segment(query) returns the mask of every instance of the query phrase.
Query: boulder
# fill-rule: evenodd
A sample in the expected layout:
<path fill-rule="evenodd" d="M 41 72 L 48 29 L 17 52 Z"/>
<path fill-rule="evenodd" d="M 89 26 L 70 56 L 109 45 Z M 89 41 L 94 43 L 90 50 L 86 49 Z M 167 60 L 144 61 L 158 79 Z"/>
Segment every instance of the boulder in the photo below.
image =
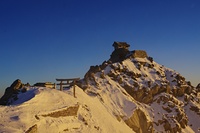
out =
<path fill-rule="evenodd" d="M 20 91 L 21 88 L 23 88 L 23 84 L 22 84 L 21 80 L 18 79 L 16 80 L 12 83 L 10 87 L 6 88 L 4 95 L 1 97 L 0 101 L 0 105 L 8 105 L 9 103 L 9 99 L 12 98 L 15 100 L 17 99 L 17 95 Z"/>
<path fill-rule="evenodd" d="M 101 70 L 100 66 L 96 65 L 97 66 L 90 66 L 90 67 L 89 71 L 85 74 L 84 78 L 87 79 L 94 76 L 94 74 L 101 71 Z"/>
<path fill-rule="evenodd" d="M 131 117 L 126 120 L 125 121 L 125 122 L 131 129 L 137 133 L 153 133 L 153 123 L 147 119 L 146 114 L 140 109 L 136 109 L 132 115 Z"/>
<path fill-rule="evenodd" d="M 113 51 L 109 60 L 113 62 L 113 63 L 118 62 L 125 60 L 130 52 L 130 51 L 124 48 L 118 48 L 120 49 L 116 49 Z"/>
<path fill-rule="evenodd" d="M 177 96 L 180 97 L 184 95 L 185 93 L 185 91 L 187 87 L 188 86 L 184 87 L 186 86 L 181 86 L 181 87 L 177 89 Z"/>
<path fill-rule="evenodd" d="M 134 50 L 132 53 L 132 57 L 135 58 L 145 58 L 149 56 L 147 54 L 146 51 L 142 50 Z"/>

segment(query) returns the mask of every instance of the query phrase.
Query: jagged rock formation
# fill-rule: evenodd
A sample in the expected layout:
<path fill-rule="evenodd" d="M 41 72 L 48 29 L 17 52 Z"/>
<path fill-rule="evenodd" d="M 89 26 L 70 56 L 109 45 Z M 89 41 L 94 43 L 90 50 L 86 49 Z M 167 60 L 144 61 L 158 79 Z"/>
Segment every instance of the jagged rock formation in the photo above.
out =
<path fill-rule="evenodd" d="M 128 48 L 121 48 L 123 45 L 130 46 L 125 43 L 118 43 L 114 42 L 115 49 L 110 59 L 106 62 L 106 61 L 101 65 L 91 66 L 89 70 L 86 74 L 84 78 L 86 84 L 88 84 L 88 81 L 92 79 L 96 86 L 98 84 L 95 79 L 95 74 L 99 72 L 102 79 L 106 75 L 116 82 L 121 86 L 135 99 L 140 102 L 147 103 L 152 102 L 154 96 L 162 92 L 166 92 L 172 94 L 175 96 L 183 96 L 185 93 L 190 94 L 192 91 L 193 87 L 190 82 L 185 81 L 185 78 L 178 73 L 172 70 L 160 65 L 153 61 L 153 57 L 148 57 L 146 52 L 142 50 L 134 50 L 133 52 L 127 51 L 121 56 L 120 51 L 119 53 L 115 50 L 128 50 Z M 119 49 L 116 44 L 121 44 Z M 113 60 L 116 63 L 112 63 Z M 106 71 L 106 69 L 110 71 Z M 84 88 L 86 87 L 81 86 Z M 129 81 L 126 80 L 129 79 Z"/>
<path fill-rule="evenodd" d="M 133 58 L 147 58 L 148 56 L 146 52 L 147 51 L 141 50 L 134 50 L 131 55 L 132 55 Z"/>
<path fill-rule="evenodd" d="M 18 99 L 17 96 L 18 93 L 21 92 L 26 92 L 26 88 L 24 88 L 24 86 L 22 82 L 20 82 L 22 81 L 18 79 L 14 81 L 11 85 L 11 86 L 6 89 L 4 94 L 1 98 L 0 101 L 0 105 L 8 105 L 13 101 Z"/>
<path fill-rule="evenodd" d="M 125 59 L 126 57 L 130 52 L 129 50 L 122 48 L 118 49 L 116 49 L 112 52 L 111 56 L 110 61 L 115 62 L 121 61 Z"/>
<path fill-rule="evenodd" d="M 111 62 L 116 62 L 124 60 L 129 53 L 130 53 L 129 49 L 130 45 L 125 42 L 115 42 L 114 41 L 113 46 L 115 49 L 112 53 L 110 59 Z"/>
<path fill-rule="evenodd" d="M 125 43 L 118 43 L 114 42 L 113 47 L 114 45 L 115 49 L 111 55 L 111 58 L 107 61 L 98 66 L 92 66 L 86 74 L 80 85 L 84 89 L 86 93 L 91 94 L 96 94 L 103 101 L 105 101 L 101 93 L 105 88 L 106 84 L 111 85 L 115 84 L 118 88 L 122 88 L 135 100 L 139 102 L 150 106 L 151 110 L 156 110 L 157 105 L 166 113 L 156 112 L 160 115 L 156 116 L 152 116 L 157 120 L 149 120 L 144 112 L 144 108 L 139 105 L 137 105 L 139 108 L 133 111 L 131 115 L 127 117 L 127 114 L 122 114 L 124 115 L 123 119 L 127 125 L 131 127 L 134 131 L 138 133 L 147 132 L 155 132 L 153 131 L 161 132 L 156 128 L 160 126 L 165 129 L 161 131 L 168 131 L 172 133 L 179 132 L 183 129 L 187 127 L 189 122 L 187 114 L 183 107 L 188 108 L 188 103 L 183 103 L 176 98 L 181 98 L 185 100 L 190 103 L 192 98 L 194 101 L 194 96 L 197 95 L 197 90 L 192 86 L 190 82 L 187 82 L 183 76 L 171 69 L 165 67 L 153 61 L 153 58 L 148 56 L 146 52 L 142 50 L 129 51 L 129 45 Z M 195 110 L 197 115 L 200 111 L 199 107 L 195 106 L 195 107 L 191 106 L 190 109 Z M 196 100 L 199 103 L 198 97 Z"/>
<path fill-rule="evenodd" d="M 200 83 L 199 83 L 196 88 L 198 91 L 199 93 L 200 91 Z"/>
<path fill-rule="evenodd" d="M 125 120 L 125 123 L 137 133 L 152 133 L 153 131 L 153 123 L 149 121 L 148 123 L 148 119 L 145 113 L 140 109 L 136 109 L 131 117 Z"/>
<path fill-rule="evenodd" d="M 138 50 L 130 51 L 129 50 L 130 45 L 125 42 L 115 42 L 114 41 L 113 46 L 115 49 L 112 53 L 110 58 L 109 61 L 111 61 L 113 63 L 122 61 L 129 57 L 138 58 L 144 58 L 148 57 L 146 51 L 142 50 Z"/>

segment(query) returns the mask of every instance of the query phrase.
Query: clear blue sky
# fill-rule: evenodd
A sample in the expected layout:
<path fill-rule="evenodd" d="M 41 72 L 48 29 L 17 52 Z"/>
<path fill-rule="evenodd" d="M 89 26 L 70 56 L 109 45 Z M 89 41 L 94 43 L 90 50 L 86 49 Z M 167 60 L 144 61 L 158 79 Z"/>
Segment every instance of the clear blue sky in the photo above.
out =
<path fill-rule="evenodd" d="M 131 45 L 131 50 L 138 49 L 142 49 L 147 51 L 149 56 L 153 57 L 155 61 L 179 72 L 195 86 L 200 82 L 200 1 L 198 0 L 0 0 L 0 82 L 0 92 L 4 92 L 4 89 L 12 83 L 17 78 L 21 79 L 24 83 L 29 82 L 31 85 L 37 82 L 50 81 L 55 82 L 55 78 L 83 77 L 91 65 L 96 65 L 101 64 L 104 60 L 108 60 L 113 49 L 112 44 L 115 41 L 125 41 Z"/>

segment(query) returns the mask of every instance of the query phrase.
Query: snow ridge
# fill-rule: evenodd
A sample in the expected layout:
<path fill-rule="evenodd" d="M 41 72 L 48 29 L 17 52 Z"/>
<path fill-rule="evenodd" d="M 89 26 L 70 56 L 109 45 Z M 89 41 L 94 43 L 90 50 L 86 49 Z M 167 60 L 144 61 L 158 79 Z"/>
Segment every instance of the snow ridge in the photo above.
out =
<path fill-rule="evenodd" d="M 106 133 L 110 132 L 121 133 L 138 133 L 167 132 L 174 133 L 178 132 L 187 133 L 192 133 L 200 131 L 200 94 L 198 90 L 192 86 L 190 82 L 186 81 L 185 78 L 175 71 L 157 63 L 143 51 L 129 52 L 127 46 L 125 51 L 121 50 L 115 51 L 112 56 L 115 63 L 109 60 L 104 62 L 98 66 L 92 66 L 83 79 L 78 82 L 76 86 L 76 98 L 73 97 L 72 88 L 63 91 L 42 87 L 29 87 L 23 88 L 20 82 L 16 83 L 19 88 L 10 89 L 9 95 L 5 95 L 3 103 L 9 103 L 9 106 L 0 106 L 0 132 L 27 132 L 25 133 L 37 132 L 41 133 L 46 132 L 52 133 L 63 132 L 79 132 Z M 117 56 L 118 52 L 122 53 L 125 57 Z M 11 96 L 10 101 L 4 101 L 9 96 Z M 11 92 L 14 92 L 14 98 L 12 97 Z M 130 55 L 134 52 L 134 56 Z M 118 57 L 121 61 L 117 61 Z"/>

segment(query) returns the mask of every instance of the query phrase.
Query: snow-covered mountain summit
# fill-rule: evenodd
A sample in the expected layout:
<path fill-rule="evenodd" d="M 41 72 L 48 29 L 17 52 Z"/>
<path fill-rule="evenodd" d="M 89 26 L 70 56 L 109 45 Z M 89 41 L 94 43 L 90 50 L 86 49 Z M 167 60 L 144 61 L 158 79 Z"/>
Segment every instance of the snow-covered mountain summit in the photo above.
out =
<path fill-rule="evenodd" d="M 104 62 L 100 65 L 90 67 L 84 78 L 77 83 L 76 90 L 76 98 L 73 97 L 72 89 L 61 91 L 52 89 L 37 87 L 26 87 L 18 85 L 17 89 L 8 89 L 10 93 L 6 95 L 7 103 L 11 106 L 0 106 L 0 115 L 2 119 L 0 119 L 0 132 L 53 132 L 98 132 L 105 133 L 112 132 L 125 133 L 134 132 L 138 133 L 169 132 L 173 133 L 180 132 L 186 133 L 191 132 L 198 132 L 200 129 L 200 95 L 197 89 L 192 86 L 190 82 L 187 82 L 183 76 L 177 72 L 155 62 L 152 57 L 149 57 L 145 51 L 139 50 L 129 51 L 129 47 L 130 45 L 124 42 L 114 42 L 113 46 L 115 48 L 109 60 Z M 14 91 L 14 96 L 12 95 Z"/>
<path fill-rule="evenodd" d="M 152 57 L 149 57 L 145 51 L 139 50 L 129 51 L 129 45 L 124 43 L 116 42 L 112 45 L 116 48 L 111 55 L 111 58 L 100 65 L 95 66 L 91 66 L 89 71 L 86 74 L 80 85 L 85 91 L 89 95 L 96 95 L 104 104 L 114 106 L 109 110 L 114 114 L 120 119 L 124 120 L 126 124 L 136 132 L 183 132 L 188 129 L 192 128 L 196 132 L 200 128 L 197 123 L 193 123 L 189 120 L 194 118 L 198 121 L 200 121 L 199 112 L 200 114 L 199 105 L 199 99 L 197 89 L 192 86 L 190 82 L 186 81 L 184 77 L 177 72 L 155 62 Z M 189 118 L 191 112 L 195 114 L 193 118 Z M 119 101 L 119 97 L 123 97 L 123 102 Z M 192 111 L 195 107 L 196 114 Z M 132 103 L 135 105 L 130 105 L 125 103 Z M 142 117 L 144 119 L 138 119 Z"/>

